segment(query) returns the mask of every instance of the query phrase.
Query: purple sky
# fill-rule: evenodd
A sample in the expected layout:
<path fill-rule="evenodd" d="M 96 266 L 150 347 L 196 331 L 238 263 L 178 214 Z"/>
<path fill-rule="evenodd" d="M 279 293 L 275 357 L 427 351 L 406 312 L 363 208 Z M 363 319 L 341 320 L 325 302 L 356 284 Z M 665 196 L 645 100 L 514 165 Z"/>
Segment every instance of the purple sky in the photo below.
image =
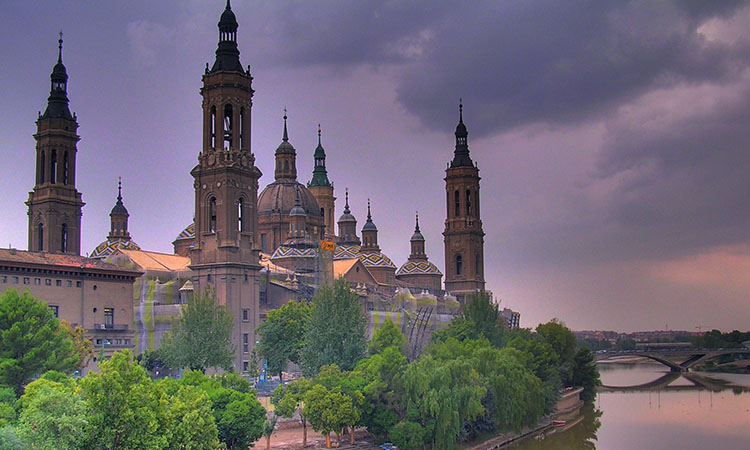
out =
<path fill-rule="evenodd" d="M 480 165 L 487 285 L 504 304 L 522 313 L 522 326 L 532 326 L 558 316 L 574 329 L 747 329 L 750 322 L 750 7 L 746 2 L 504 1 L 447 2 L 375 1 L 234 1 L 242 63 L 251 65 L 255 88 L 252 143 L 263 186 L 273 181 L 273 152 L 281 140 L 283 107 L 288 107 L 290 140 L 297 149 L 300 181 L 310 181 L 318 121 L 322 126 L 329 173 L 338 197 L 336 216 L 342 212 L 344 187 L 349 187 L 351 207 L 362 228 L 369 196 L 382 250 L 399 266 L 408 256 L 415 209 L 420 211 L 420 224 L 431 260 L 443 268 L 444 168 L 452 156 L 458 99 L 463 96 L 471 156 Z M 171 252 L 171 241 L 192 220 L 194 196 L 189 170 L 196 164 L 201 141 L 200 78 L 206 62 L 213 62 L 223 1 L 0 1 L 0 99 L 1 246 L 27 247 L 26 199 L 34 181 L 34 134 L 37 112 L 46 108 L 50 73 L 57 56 L 57 32 L 62 28 L 71 108 L 79 117 L 77 186 L 85 201 L 82 239 L 85 253 L 105 239 L 120 175 L 133 238 L 143 249 Z"/>

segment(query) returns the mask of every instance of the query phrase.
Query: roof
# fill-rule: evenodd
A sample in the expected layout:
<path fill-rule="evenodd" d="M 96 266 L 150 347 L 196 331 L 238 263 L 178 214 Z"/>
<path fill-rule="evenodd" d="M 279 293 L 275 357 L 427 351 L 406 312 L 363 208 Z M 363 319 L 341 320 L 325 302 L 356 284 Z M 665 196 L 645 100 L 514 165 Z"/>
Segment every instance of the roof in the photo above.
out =
<path fill-rule="evenodd" d="M 271 257 L 271 260 L 279 258 L 287 258 L 291 257 L 300 258 L 312 258 L 316 257 L 316 253 L 314 248 L 301 248 L 293 247 L 285 245 L 281 245 L 276 249 Z"/>
<path fill-rule="evenodd" d="M 396 276 L 407 275 L 442 275 L 439 269 L 432 263 L 428 261 L 412 262 L 414 261 L 408 261 L 400 267 L 396 275 Z"/>
<path fill-rule="evenodd" d="M 140 248 L 134 241 L 117 238 L 104 241 L 95 248 L 90 255 L 91 258 L 99 258 L 104 259 L 110 256 L 120 249 L 136 250 L 140 250 Z"/>
<path fill-rule="evenodd" d="M 349 272 L 358 261 L 358 258 L 349 258 L 347 259 L 333 260 L 333 274 L 335 280 L 345 275 Z"/>
<path fill-rule="evenodd" d="M 284 216 L 288 216 L 295 205 L 298 194 L 299 196 L 300 204 L 308 217 L 320 217 L 320 208 L 313 194 L 303 185 L 296 181 L 274 181 L 265 187 L 258 197 L 257 210 L 258 216 L 262 216 L 274 214 L 280 214 Z"/>
<path fill-rule="evenodd" d="M 194 239 L 195 237 L 195 223 L 192 223 L 186 227 L 176 238 L 175 240 L 190 239 Z"/>
<path fill-rule="evenodd" d="M 134 263 L 145 270 L 153 270 L 182 271 L 189 270 L 190 258 L 173 254 L 169 254 L 139 250 L 132 250 L 120 249 L 119 251 L 130 259 Z"/>
<path fill-rule="evenodd" d="M 0 249 L 0 262 L 30 265 L 44 265 L 62 267 L 72 270 L 91 271 L 99 271 L 118 272 L 124 275 L 136 277 L 140 276 L 141 272 L 136 270 L 128 269 L 97 259 L 69 254 L 57 254 L 38 252 L 32 252 L 13 249 Z"/>

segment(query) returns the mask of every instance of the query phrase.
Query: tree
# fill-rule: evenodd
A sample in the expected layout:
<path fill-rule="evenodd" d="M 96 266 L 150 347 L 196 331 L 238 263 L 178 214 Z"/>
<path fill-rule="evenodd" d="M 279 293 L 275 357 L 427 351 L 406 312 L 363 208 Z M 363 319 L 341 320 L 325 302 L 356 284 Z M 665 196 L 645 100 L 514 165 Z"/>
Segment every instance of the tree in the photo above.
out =
<path fill-rule="evenodd" d="M 87 366 L 90 361 L 94 356 L 94 346 L 91 340 L 86 335 L 86 330 L 78 324 L 76 327 L 71 327 L 70 323 L 64 320 L 60 320 L 60 326 L 64 333 L 73 343 L 73 351 L 72 356 L 76 357 L 79 361 L 75 369 L 80 372 L 83 368 Z"/>
<path fill-rule="evenodd" d="M 504 339 L 507 329 L 507 323 L 500 313 L 499 307 L 497 303 L 493 302 L 489 293 L 484 290 L 473 295 L 463 306 L 460 317 L 469 322 L 473 322 L 478 332 L 490 341 L 492 345 L 499 348 L 504 346 Z"/>
<path fill-rule="evenodd" d="M 267 361 L 268 369 L 271 373 L 278 373 L 281 379 L 281 373 L 286 367 L 288 361 L 298 365 L 300 358 L 300 352 L 302 348 L 305 329 L 310 313 L 310 307 L 304 303 L 291 300 L 288 303 L 275 310 L 268 311 L 267 319 L 258 327 L 257 331 L 260 336 L 260 352 Z"/>
<path fill-rule="evenodd" d="M 573 357 L 576 349 L 576 338 L 572 331 L 565 326 L 565 324 L 557 319 L 554 319 L 549 322 L 539 325 L 536 330 L 538 334 L 544 338 L 545 342 L 547 342 L 558 356 L 558 362 L 560 369 L 560 374 L 562 381 L 567 385 L 571 385 Z"/>
<path fill-rule="evenodd" d="M 169 405 L 169 413 L 171 437 L 167 448 L 171 450 L 196 450 L 200 449 L 213 450 L 219 447 L 218 432 L 212 410 L 212 404 L 206 393 L 193 386 L 181 386 L 175 395 L 170 398 Z"/>
<path fill-rule="evenodd" d="M 88 404 L 89 411 L 84 448 L 93 449 L 123 449 L 166 448 L 171 435 L 167 413 L 169 400 L 161 386 L 153 383 L 143 367 L 133 363 L 129 349 L 114 354 L 110 360 L 99 363 L 100 373 L 90 372 L 81 382 L 81 391 Z"/>
<path fill-rule="evenodd" d="M 322 433 L 326 438 L 326 448 L 331 448 L 330 433 L 342 430 L 347 426 L 355 424 L 359 419 L 360 412 L 354 405 L 351 397 L 343 394 L 339 388 L 329 391 L 324 385 L 316 384 L 305 394 L 303 411 L 314 430 Z"/>
<path fill-rule="evenodd" d="M 176 368 L 183 367 L 204 372 L 208 368 L 219 368 L 229 371 L 233 368 L 234 352 L 231 342 L 231 336 L 233 328 L 233 318 L 231 312 L 224 306 L 217 303 L 213 290 L 206 288 L 201 294 L 192 296 L 190 301 L 183 307 L 181 316 L 175 322 L 171 331 L 165 334 L 161 346 L 164 361 L 168 366 Z"/>
<path fill-rule="evenodd" d="M 73 355 L 74 349 L 72 341 L 66 337 L 53 313 L 45 303 L 33 297 L 26 291 L 19 295 L 17 291 L 9 289 L 0 298 L 0 384 L 11 386 L 19 397 L 23 392 L 23 388 L 34 376 L 53 369 L 68 372 L 73 370 L 80 361 Z"/>
<path fill-rule="evenodd" d="M 406 339 L 404 335 L 393 323 L 388 316 L 382 326 L 374 333 L 373 338 L 368 347 L 368 354 L 372 355 L 380 353 L 385 349 L 389 347 L 395 347 L 404 354 L 406 354 Z"/>
<path fill-rule="evenodd" d="M 270 450 L 270 439 L 275 427 L 278 418 L 274 415 L 270 416 L 272 417 L 267 418 L 263 425 L 262 433 L 266 438 L 266 450 Z"/>
<path fill-rule="evenodd" d="M 572 384 L 576 386 L 581 386 L 585 388 L 581 396 L 584 401 L 590 401 L 594 399 L 596 395 L 596 387 L 601 385 L 600 374 L 594 362 L 593 354 L 584 346 L 574 355 Z"/>
<path fill-rule="evenodd" d="M 303 346 L 300 361 L 303 372 L 306 376 L 315 375 L 323 365 L 336 364 L 344 370 L 351 370 L 365 356 L 366 344 L 366 320 L 362 313 L 362 306 L 356 293 L 350 289 L 347 283 L 342 277 L 334 282 L 333 288 L 325 286 L 318 290 L 311 305 L 310 318 L 306 326 Z"/>
<path fill-rule="evenodd" d="M 309 389 L 312 387 L 312 382 L 303 377 L 284 386 L 283 384 L 278 386 L 273 395 L 271 401 L 275 408 L 276 413 L 280 416 L 286 418 L 291 418 L 298 411 L 303 428 L 303 441 L 302 446 L 305 447 L 307 443 L 307 420 L 302 407 L 304 397 Z"/>
<path fill-rule="evenodd" d="M 22 396 L 21 401 L 24 406 L 19 421 L 19 433 L 21 437 L 31 448 L 43 450 L 72 449 L 81 448 L 85 436 L 84 431 L 88 423 L 86 411 L 86 403 L 79 393 L 74 389 L 72 383 L 66 385 L 43 377 L 27 385 L 26 393 Z"/>

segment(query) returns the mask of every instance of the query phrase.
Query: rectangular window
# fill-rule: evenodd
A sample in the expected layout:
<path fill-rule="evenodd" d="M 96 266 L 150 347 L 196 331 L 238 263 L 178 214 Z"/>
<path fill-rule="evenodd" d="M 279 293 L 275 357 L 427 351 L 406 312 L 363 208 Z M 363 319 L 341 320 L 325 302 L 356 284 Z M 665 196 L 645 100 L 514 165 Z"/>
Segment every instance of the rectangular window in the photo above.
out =
<path fill-rule="evenodd" d="M 19 277 L 15 276 L 13 276 L 12 279 L 12 284 L 18 284 L 19 282 Z"/>
<path fill-rule="evenodd" d="M 243 361 L 243 372 L 247 372 L 249 369 L 249 361 Z"/>
<path fill-rule="evenodd" d="M 73 285 L 72 281 L 71 280 L 67 280 L 67 287 L 72 287 Z"/>
<path fill-rule="evenodd" d="M 249 353 L 249 334 L 247 333 L 243 333 L 243 353 Z"/>
<path fill-rule="evenodd" d="M 102 343 L 102 339 L 96 339 L 96 345 L 101 345 Z"/>
<path fill-rule="evenodd" d="M 124 344 L 125 346 L 129 346 L 130 344 L 130 339 L 124 339 Z"/>
<path fill-rule="evenodd" d="M 115 339 L 114 341 L 114 345 L 118 345 L 118 346 L 122 345 L 122 339 Z"/>
<path fill-rule="evenodd" d="M 49 305 L 49 307 L 53 313 L 56 318 L 59 318 L 59 306 L 55 305 Z"/>
<path fill-rule="evenodd" d="M 114 324 L 114 309 L 112 308 L 104 308 L 104 321 L 105 327 L 112 327 Z"/>
<path fill-rule="evenodd" d="M 7 276 L 4 276 L 0 277 L 1 282 L 3 283 L 7 283 Z"/>
<path fill-rule="evenodd" d="M 242 312 L 242 321 L 245 322 L 249 322 L 249 309 L 243 309 Z"/>
<path fill-rule="evenodd" d="M 267 253 L 266 244 L 266 234 L 261 234 L 261 251 L 265 253 Z"/>
<path fill-rule="evenodd" d="M 47 286 L 51 286 L 52 284 L 52 280 L 50 279 L 45 279 L 45 285 Z"/>
<path fill-rule="evenodd" d="M 41 279 L 39 278 L 35 278 L 34 281 L 34 285 L 41 285 Z"/>
<path fill-rule="evenodd" d="M 82 282 L 80 281 L 76 281 L 76 286 L 77 288 L 81 288 L 82 286 Z"/>
<path fill-rule="evenodd" d="M 24 277 L 23 280 L 23 284 L 25 285 L 29 285 L 30 283 L 30 278 L 28 277 Z"/>
<path fill-rule="evenodd" d="M 266 305 L 267 303 L 267 296 L 265 291 L 260 291 L 259 294 L 259 301 L 260 305 Z"/>
<path fill-rule="evenodd" d="M 61 287 L 62 285 L 62 280 L 56 280 L 56 285 L 57 287 Z"/>

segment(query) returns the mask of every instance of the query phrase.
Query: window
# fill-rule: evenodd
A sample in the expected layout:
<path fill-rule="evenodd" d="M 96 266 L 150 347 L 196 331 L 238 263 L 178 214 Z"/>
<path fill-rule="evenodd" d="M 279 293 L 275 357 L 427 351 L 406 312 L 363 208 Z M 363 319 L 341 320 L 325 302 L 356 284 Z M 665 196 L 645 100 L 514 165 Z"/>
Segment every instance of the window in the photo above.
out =
<path fill-rule="evenodd" d="M 34 281 L 34 285 L 41 285 L 41 279 L 39 278 L 35 278 Z"/>
<path fill-rule="evenodd" d="M 66 287 L 71 287 L 73 286 L 73 282 L 71 280 L 67 280 L 66 285 L 68 286 Z"/>
<path fill-rule="evenodd" d="M 456 260 L 456 275 L 462 275 L 462 257 L 459 253 L 459 255 L 456 255 L 455 262 Z"/>
<path fill-rule="evenodd" d="M 7 283 L 7 276 L 2 276 L 1 278 L 0 276 L 0 281 L 3 283 Z"/>
<path fill-rule="evenodd" d="M 467 216 L 471 216 L 471 194 L 470 190 L 467 189 L 466 192 L 466 212 Z"/>
<path fill-rule="evenodd" d="M 247 361 L 243 361 L 243 372 L 247 372 L 249 369 L 249 362 Z"/>
<path fill-rule="evenodd" d="M 265 253 L 267 252 L 266 247 L 266 234 L 261 234 L 261 251 Z"/>
<path fill-rule="evenodd" d="M 266 305 L 267 303 L 267 293 L 264 291 L 260 291 L 259 294 L 259 301 L 260 305 Z"/>
<path fill-rule="evenodd" d="M 239 120 L 239 145 L 241 149 L 245 148 L 245 138 L 244 134 L 245 122 L 245 109 L 241 107 L 240 111 Z"/>
<path fill-rule="evenodd" d="M 122 339 L 114 339 L 114 345 L 116 345 L 121 346 L 122 344 Z"/>
<path fill-rule="evenodd" d="M 66 253 L 68 248 L 67 244 L 68 234 L 68 229 L 67 224 L 63 224 L 62 226 L 61 235 L 61 251 L 62 253 Z"/>
<path fill-rule="evenodd" d="M 249 353 L 249 334 L 247 333 L 243 333 L 243 353 Z"/>
<path fill-rule="evenodd" d="M 63 184 L 67 185 L 69 181 L 69 161 L 68 154 L 67 150 L 64 154 L 63 159 L 63 173 L 62 180 Z"/>
<path fill-rule="evenodd" d="M 211 148 L 216 148 L 216 107 L 212 105 L 210 112 L 210 144 Z"/>
<path fill-rule="evenodd" d="M 216 230 L 216 200 L 214 196 L 209 199 L 209 231 L 213 234 Z"/>
<path fill-rule="evenodd" d="M 56 184 L 57 161 L 57 155 L 56 150 L 52 150 L 51 155 L 51 167 L 50 182 L 54 184 L 55 182 Z"/>
<path fill-rule="evenodd" d="M 24 277 L 23 280 L 23 284 L 25 285 L 29 285 L 30 283 L 30 278 L 28 277 Z"/>
<path fill-rule="evenodd" d="M 243 232 L 245 231 L 244 208 L 244 202 L 242 198 L 240 198 L 238 202 L 238 231 Z"/>
<path fill-rule="evenodd" d="M 40 160 L 38 174 L 38 184 L 43 184 L 45 181 L 45 177 L 44 175 L 46 163 L 45 165 L 45 153 L 46 152 L 42 151 L 40 156 Z"/>
<path fill-rule="evenodd" d="M 460 206 L 459 191 L 457 190 L 456 189 L 454 197 L 455 201 L 455 215 L 456 217 L 460 216 Z"/>
<path fill-rule="evenodd" d="M 243 309 L 242 312 L 242 321 L 245 322 L 249 322 L 249 309 Z"/>
<path fill-rule="evenodd" d="M 104 308 L 105 327 L 112 327 L 114 324 L 114 309 L 112 308 Z"/>
<path fill-rule="evenodd" d="M 77 288 L 81 288 L 82 286 L 82 282 L 80 281 L 76 281 L 76 286 Z"/>
<path fill-rule="evenodd" d="M 96 343 L 97 345 L 101 345 L 102 343 L 102 339 L 96 339 Z"/>
<path fill-rule="evenodd" d="M 19 282 L 19 277 L 15 276 L 13 276 L 12 279 L 12 284 L 18 284 Z"/>
<path fill-rule="evenodd" d="M 52 284 L 52 280 L 50 279 L 45 279 L 45 285 L 47 286 L 51 286 Z"/>
<path fill-rule="evenodd" d="M 57 287 L 61 287 L 62 285 L 62 280 L 56 280 L 55 284 Z"/>
<path fill-rule="evenodd" d="M 224 106 L 224 121 L 223 119 L 224 127 L 224 149 L 228 149 L 231 148 L 233 127 L 232 116 L 233 116 L 231 103 Z"/>
<path fill-rule="evenodd" d="M 44 251 L 44 228 L 42 223 L 39 223 L 37 229 L 38 227 L 38 251 Z"/>
<path fill-rule="evenodd" d="M 129 346 L 130 344 L 130 339 L 126 339 L 128 338 L 124 339 L 124 344 L 125 346 Z"/>

